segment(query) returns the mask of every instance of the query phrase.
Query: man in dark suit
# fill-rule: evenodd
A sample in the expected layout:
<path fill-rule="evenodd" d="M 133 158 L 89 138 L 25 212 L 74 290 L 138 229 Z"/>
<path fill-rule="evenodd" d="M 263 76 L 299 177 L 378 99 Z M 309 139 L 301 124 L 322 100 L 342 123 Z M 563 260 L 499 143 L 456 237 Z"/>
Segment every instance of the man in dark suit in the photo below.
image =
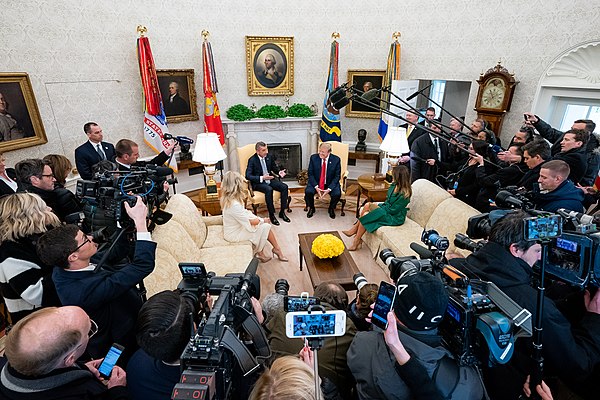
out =
<path fill-rule="evenodd" d="M 132 166 L 140 167 L 144 167 L 148 165 L 162 165 L 167 161 L 174 150 L 175 146 L 171 146 L 167 150 L 160 153 L 155 157 L 148 161 L 138 161 L 139 155 L 139 148 L 138 144 L 131 140 L 127 139 L 120 139 L 115 146 L 116 157 L 115 161 L 117 162 L 119 171 L 129 171 Z"/>
<path fill-rule="evenodd" d="M 94 122 L 88 122 L 83 127 L 84 131 L 88 137 L 88 141 L 80 146 L 75 151 L 75 159 L 77 169 L 82 179 L 89 180 L 93 178 L 92 166 L 103 160 L 113 161 L 115 158 L 115 148 L 111 143 L 103 142 L 103 132 L 101 127 Z"/>
<path fill-rule="evenodd" d="M 321 198 L 329 193 L 330 199 L 329 209 L 328 211 L 330 218 L 335 219 L 335 208 L 341 197 L 341 188 L 340 184 L 341 170 L 341 162 L 338 156 L 331 154 L 331 144 L 324 142 L 319 146 L 319 153 L 311 155 L 308 171 L 308 183 L 305 189 L 305 200 L 308 210 L 307 218 L 311 218 L 315 214 L 314 197 L 316 193 Z"/>
<path fill-rule="evenodd" d="M 422 135 L 426 133 L 420 126 L 418 123 L 419 116 L 415 113 L 411 112 L 407 112 L 405 119 L 411 123 L 406 123 L 399 126 L 406 128 L 406 133 L 408 141 L 409 147 L 411 147 L 413 142 Z"/>
<path fill-rule="evenodd" d="M 423 135 L 413 142 L 411 149 L 411 181 L 413 182 L 419 179 L 426 179 L 437 184 L 435 179 L 437 175 L 442 174 L 449 166 L 449 150 L 446 142 L 429 133 Z M 433 131 L 441 134 L 441 128 L 437 122 L 432 122 L 430 127 Z"/>
<path fill-rule="evenodd" d="M 176 82 L 170 82 L 169 87 L 169 95 L 164 104 L 165 114 L 168 116 L 175 116 L 189 114 L 191 113 L 190 107 L 186 101 L 179 95 L 179 84 Z"/>
<path fill-rule="evenodd" d="M 268 148 L 266 143 L 260 141 L 255 144 L 256 154 L 249 158 L 245 175 L 247 180 L 251 182 L 253 190 L 264 193 L 270 221 L 274 225 L 281 225 L 275 216 L 275 208 L 273 202 L 273 191 L 280 191 L 281 199 L 281 207 L 279 217 L 286 222 L 291 222 L 285 213 L 288 201 L 288 186 L 277 178 L 283 178 L 286 174 L 285 170 L 280 170 L 274 161 L 268 154 Z"/>

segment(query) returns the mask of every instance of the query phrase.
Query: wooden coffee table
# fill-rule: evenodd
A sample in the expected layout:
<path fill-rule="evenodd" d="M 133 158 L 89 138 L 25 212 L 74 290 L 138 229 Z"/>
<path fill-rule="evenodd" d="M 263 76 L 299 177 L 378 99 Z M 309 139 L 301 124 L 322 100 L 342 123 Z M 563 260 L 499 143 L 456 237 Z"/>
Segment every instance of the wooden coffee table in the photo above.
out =
<path fill-rule="evenodd" d="M 332 234 L 341 239 L 337 231 L 329 231 L 325 232 L 303 233 L 298 234 L 299 242 L 300 271 L 305 260 L 311 283 L 314 288 L 323 282 L 331 282 L 340 284 L 346 290 L 356 290 L 353 279 L 354 274 L 360 273 L 352 257 L 346 248 L 339 257 L 331 259 L 321 259 L 314 255 L 311 250 L 313 240 L 318 236 L 322 234 Z"/>
<path fill-rule="evenodd" d="M 359 212 L 360 208 L 365 205 L 367 201 L 373 202 L 377 202 L 384 201 L 386 197 L 389 186 L 383 181 L 375 181 L 373 174 L 364 174 L 359 176 L 357 181 L 359 186 L 357 195 L 357 199 L 356 218 L 360 217 L 359 216 Z M 367 199 L 361 205 L 360 198 L 362 194 L 366 195 Z"/>

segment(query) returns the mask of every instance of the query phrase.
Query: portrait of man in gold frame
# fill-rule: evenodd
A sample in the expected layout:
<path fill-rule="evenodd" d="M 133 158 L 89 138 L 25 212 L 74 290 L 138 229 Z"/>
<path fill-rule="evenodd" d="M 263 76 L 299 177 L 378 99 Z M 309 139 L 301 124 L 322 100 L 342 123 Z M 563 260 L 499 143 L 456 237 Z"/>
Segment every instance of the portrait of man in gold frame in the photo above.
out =
<path fill-rule="evenodd" d="M 246 36 L 247 89 L 250 96 L 267 95 L 293 95 L 294 91 L 293 37 L 268 37 Z"/>
<path fill-rule="evenodd" d="M 195 87 L 194 80 L 194 69 L 157 69 L 157 76 L 164 108 L 168 123 L 176 123 L 188 121 L 194 121 L 199 119 L 197 108 Z"/>
<path fill-rule="evenodd" d="M 0 152 L 5 152 L 43 144 L 47 143 L 46 135 L 30 80 L 27 73 L 0 73 Z"/>
<path fill-rule="evenodd" d="M 366 92 L 372 89 L 381 89 L 383 85 L 385 70 L 348 70 L 348 83 L 354 85 L 362 92 Z M 345 117 L 368 118 L 380 118 L 381 113 L 370 107 L 352 99 L 345 109 Z M 380 102 L 378 98 L 375 98 L 371 100 L 375 107 L 380 107 Z"/>

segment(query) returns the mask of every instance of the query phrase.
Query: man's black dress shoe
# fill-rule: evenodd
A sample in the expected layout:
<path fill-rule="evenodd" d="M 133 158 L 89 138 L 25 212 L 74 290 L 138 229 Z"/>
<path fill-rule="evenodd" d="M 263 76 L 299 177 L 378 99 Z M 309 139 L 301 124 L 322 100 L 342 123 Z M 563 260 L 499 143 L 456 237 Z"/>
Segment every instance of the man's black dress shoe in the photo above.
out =
<path fill-rule="evenodd" d="M 291 222 L 287 215 L 284 213 L 279 213 L 279 218 L 283 220 L 283 221 L 288 223 Z"/>
<path fill-rule="evenodd" d="M 307 217 L 310 218 L 314 215 L 315 211 L 315 210 L 316 209 L 313 208 L 309 209 L 309 210 L 307 214 Z"/>
<path fill-rule="evenodd" d="M 336 215 L 335 216 L 335 211 L 333 209 L 329 209 L 328 211 L 329 215 L 330 218 L 335 219 Z"/>
<path fill-rule="evenodd" d="M 271 224 L 277 226 L 281 225 L 280 224 L 280 223 L 274 215 L 273 215 L 269 217 L 270 221 Z"/>

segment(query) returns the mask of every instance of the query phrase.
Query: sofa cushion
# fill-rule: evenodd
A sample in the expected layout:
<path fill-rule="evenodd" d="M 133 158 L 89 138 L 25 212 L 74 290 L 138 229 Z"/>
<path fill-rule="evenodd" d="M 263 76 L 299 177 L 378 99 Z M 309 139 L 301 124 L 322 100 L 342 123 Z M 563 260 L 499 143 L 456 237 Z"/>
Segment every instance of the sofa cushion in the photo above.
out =
<path fill-rule="evenodd" d="M 407 218 L 403 225 L 395 227 L 382 227 L 377 230 L 381 231 L 382 239 L 380 245 L 380 250 L 384 248 L 390 248 L 397 257 L 408 256 L 414 256 L 418 255 L 414 251 L 410 249 L 410 244 L 413 242 L 420 243 L 420 238 L 424 227 Z"/>
<path fill-rule="evenodd" d="M 425 227 L 436 207 L 443 201 L 452 197 L 450 194 L 438 186 L 427 180 L 423 179 L 420 179 L 412 183 L 412 194 L 407 217 L 411 219 L 418 224 Z"/>
<path fill-rule="evenodd" d="M 219 225 L 208 225 L 208 231 L 206 239 L 202 248 L 209 248 L 223 246 L 233 246 L 239 244 L 247 244 L 251 246 L 251 241 L 235 242 L 230 242 L 225 240 L 223 234 L 223 224 Z"/>
<path fill-rule="evenodd" d="M 155 294 L 165 290 L 175 290 L 181 279 L 181 274 L 179 270 L 178 263 L 172 255 L 165 250 L 157 247 L 156 254 L 156 261 L 154 271 L 149 276 L 144 279 L 144 283 L 147 291 L 147 296 L 148 298 Z"/>
<path fill-rule="evenodd" d="M 426 225 L 426 229 L 435 229 L 439 234 L 448 238 L 450 242 L 449 250 L 455 250 L 454 241 L 456 233 L 465 233 L 469 218 L 480 213 L 478 210 L 455 198 L 451 198 L 444 201 L 437 206 Z"/>
<path fill-rule="evenodd" d="M 246 244 L 236 243 L 228 246 L 205 248 L 200 249 L 200 253 L 198 262 L 204 262 L 207 271 L 212 271 L 218 276 L 222 276 L 228 273 L 243 273 L 246 269 L 253 257 L 253 249 L 250 243 Z"/>
<path fill-rule="evenodd" d="M 199 248 L 203 246 L 207 236 L 208 232 L 207 226 L 203 220 L 202 216 L 193 202 L 189 197 L 183 194 L 177 194 L 172 196 L 167 205 L 165 210 L 173 215 L 170 221 L 176 221 L 185 229 L 187 233 L 196 243 Z"/>
<path fill-rule="evenodd" d="M 195 262 L 200 259 L 200 248 L 179 222 L 172 219 L 164 225 L 157 226 L 152 235 L 153 240 L 157 243 L 157 247 L 171 254 L 177 262 L 187 262 L 185 261 Z"/>

